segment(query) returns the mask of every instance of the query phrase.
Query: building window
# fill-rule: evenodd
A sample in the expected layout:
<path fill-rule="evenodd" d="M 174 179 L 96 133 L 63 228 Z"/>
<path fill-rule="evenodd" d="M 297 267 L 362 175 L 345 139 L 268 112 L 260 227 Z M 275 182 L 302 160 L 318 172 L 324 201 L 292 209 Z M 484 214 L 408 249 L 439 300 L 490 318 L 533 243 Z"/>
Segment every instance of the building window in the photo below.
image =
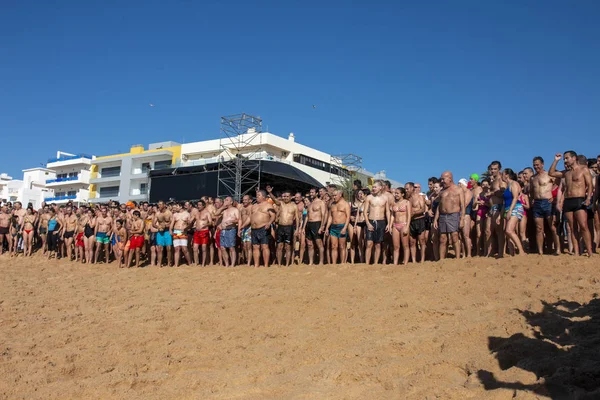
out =
<path fill-rule="evenodd" d="M 141 168 L 142 173 L 146 173 L 151 170 L 150 163 L 146 162 L 148 163 L 142 163 Z"/>
<path fill-rule="evenodd" d="M 110 187 L 101 187 L 99 190 L 99 194 L 100 198 L 114 197 L 118 197 L 119 193 L 119 186 L 112 186 Z"/>
<path fill-rule="evenodd" d="M 66 195 L 67 194 L 63 191 L 64 192 L 55 192 L 55 197 L 62 197 Z"/>
<path fill-rule="evenodd" d="M 120 176 L 120 166 L 116 166 L 118 167 L 114 167 L 102 168 L 101 173 L 101 177 L 113 177 Z"/>
<path fill-rule="evenodd" d="M 146 183 L 142 183 L 140 186 L 140 194 L 143 195 L 147 195 L 147 185 Z"/>
<path fill-rule="evenodd" d="M 75 196 L 77 195 L 77 191 L 73 190 L 74 191 L 69 191 L 67 192 L 67 196 Z"/>
<path fill-rule="evenodd" d="M 68 174 L 68 177 L 78 177 L 78 172 L 72 172 Z"/>
<path fill-rule="evenodd" d="M 159 169 L 171 168 L 171 160 L 164 160 L 162 161 L 156 161 L 154 164 L 154 169 L 158 170 Z"/>

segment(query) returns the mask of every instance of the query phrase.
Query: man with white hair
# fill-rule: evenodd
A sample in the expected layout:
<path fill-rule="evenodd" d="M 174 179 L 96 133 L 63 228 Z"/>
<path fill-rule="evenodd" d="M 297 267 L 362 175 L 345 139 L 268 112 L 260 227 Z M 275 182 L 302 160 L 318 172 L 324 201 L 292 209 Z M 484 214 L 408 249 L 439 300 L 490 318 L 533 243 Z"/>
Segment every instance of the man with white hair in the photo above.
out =
<path fill-rule="evenodd" d="M 450 234 L 455 251 L 456 258 L 460 258 L 460 252 L 459 231 L 464 227 L 465 201 L 463 189 L 455 184 L 451 172 L 447 171 L 442 174 L 442 180 L 444 184 L 444 189 L 440 195 L 440 202 L 435 214 L 433 226 L 434 230 L 439 228 L 440 238 L 440 261 L 446 257 L 447 245 L 447 234 Z"/>

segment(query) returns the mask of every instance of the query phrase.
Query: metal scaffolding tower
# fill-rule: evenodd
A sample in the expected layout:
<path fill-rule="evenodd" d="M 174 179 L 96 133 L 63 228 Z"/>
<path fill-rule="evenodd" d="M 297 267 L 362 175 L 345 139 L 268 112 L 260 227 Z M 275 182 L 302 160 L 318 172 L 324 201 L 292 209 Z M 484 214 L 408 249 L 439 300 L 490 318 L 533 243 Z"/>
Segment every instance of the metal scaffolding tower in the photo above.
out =
<path fill-rule="evenodd" d="M 232 196 L 238 203 L 244 195 L 254 190 L 254 188 L 260 185 L 260 162 L 261 144 L 262 120 L 258 117 L 243 113 L 221 117 L 220 132 L 220 150 L 218 168 L 218 187 L 217 192 L 218 196 Z"/>
<path fill-rule="evenodd" d="M 351 154 L 344 154 L 330 157 L 330 183 L 334 184 L 342 190 L 349 193 L 351 190 L 351 181 L 354 174 L 358 171 L 362 169 L 362 157 L 349 153 Z"/>

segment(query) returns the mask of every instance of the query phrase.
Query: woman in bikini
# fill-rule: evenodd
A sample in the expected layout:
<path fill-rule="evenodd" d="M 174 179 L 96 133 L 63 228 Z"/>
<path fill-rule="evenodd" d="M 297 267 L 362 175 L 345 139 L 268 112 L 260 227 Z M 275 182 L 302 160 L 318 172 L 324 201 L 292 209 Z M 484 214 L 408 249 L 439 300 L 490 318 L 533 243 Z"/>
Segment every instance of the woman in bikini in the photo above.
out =
<path fill-rule="evenodd" d="M 33 208 L 26 208 L 26 214 L 23 220 L 23 225 L 21 229 L 21 232 L 23 239 L 24 256 L 31 256 L 32 254 L 33 237 L 35 232 L 35 226 L 36 217 L 33 213 Z"/>
<path fill-rule="evenodd" d="M 304 208 L 302 214 L 302 220 L 300 228 L 300 232 L 299 236 L 300 236 L 299 259 L 299 264 L 303 263 L 304 261 L 306 245 L 305 234 L 305 230 L 308 212 L 311 202 L 309 197 L 303 197 Z"/>
<path fill-rule="evenodd" d="M 394 228 L 392 232 L 393 248 L 393 255 L 394 265 L 398 265 L 400 253 L 400 243 L 402 243 L 403 255 L 404 255 L 402 265 L 408 264 L 410 254 L 409 243 L 409 224 L 412 211 L 410 202 L 405 199 L 406 192 L 404 188 L 398 188 L 394 190 L 394 196 L 395 200 L 391 208 L 392 214 L 392 221 Z"/>
<path fill-rule="evenodd" d="M 441 189 L 441 183 L 438 181 L 433 184 L 433 190 L 430 196 L 431 206 L 429 210 L 427 211 L 432 218 L 435 216 L 435 213 L 439 205 Z M 439 261 L 439 231 L 436 229 L 431 229 L 430 240 L 431 240 L 434 259 L 435 261 Z"/>
<path fill-rule="evenodd" d="M 475 198 L 473 211 L 474 209 L 476 216 L 475 220 L 476 226 L 475 234 L 476 254 L 483 257 L 488 246 L 488 241 L 491 234 L 491 227 L 488 227 L 487 218 L 490 207 L 491 187 L 491 181 L 487 178 L 482 180 L 480 187 L 481 189 Z"/>
<path fill-rule="evenodd" d="M 354 205 L 357 200 L 358 190 L 356 190 L 353 195 L 353 199 L 350 203 L 350 221 L 348 225 L 348 240 L 350 247 L 350 263 L 354 264 L 356 256 L 356 248 L 354 244 L 355 242 L 355 229 L 354 227 L 358 213 L 358 208 Z"/>
<path fill-rule="evenodd" d="M 10 227 L 9 231 L 10 235 L 7 239 L 9 246 L 9 251 L 10 257 L 17 256 L 18 254 L 18 243 L 20 236 L 20 228 L 18 222 L 18 215 L 13 215 L 10 219 Z"/>
<path fill-rule="evenodd" d="M 519 201 L 520 201 L 525 211 L 523 217 L 519 223 L 518 227 L 519 235 L 520 239 L 523 244 L 524 248 L 529 249 L 529 243 L 527 235 L 527 223 L 528 219 L 527 214 L 530 208 L 529 195 L 523 190 L 526 188 L 523 184 L 519 183 L 521 188 L 521 193 L 519 197 Z"/>
<path fill-rule="evenodd" d="M 355 257 L 351 258 L 353 263 L 359 262 L 364 263 L 365 233 L 366 224 L 364 218 L 363 207 L 366 197 L 365 188 L 357 191 L 356 197 L 350 206 L 356 208 L 357 212 L 353 228 L 354 234 L 354 240 L 351 244 L 351 248 L 355 248 Z"/>

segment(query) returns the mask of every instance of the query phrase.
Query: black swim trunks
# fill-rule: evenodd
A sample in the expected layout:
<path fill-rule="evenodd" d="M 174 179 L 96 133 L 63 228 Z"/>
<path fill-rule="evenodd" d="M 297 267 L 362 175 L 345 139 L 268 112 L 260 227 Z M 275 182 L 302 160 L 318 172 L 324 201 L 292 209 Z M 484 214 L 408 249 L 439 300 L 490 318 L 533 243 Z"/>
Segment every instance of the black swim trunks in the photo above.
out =
<path fill-rule="evenodd" d="M 294 228 L 293 225 L 279 225 L 277 229 L 277 233 L 276 235 L 278 244 L 281 243 L 291 244 L 293 237 L 294 232 Z"/>
<path fill-rule="evenodd" d="M 265 245 L 269 244 L 269 236 L 266 229 L 263 227 L 261 228 L 252 228 L 251 231 L 251 237 L 252 245 Z"/>
<path fill-rule="evenodd" d="M 575 212 L 581 210 L 585 210 L 586 206 L 584 205 L 585 201 L 585 197 L 575 197 L 571 198 L 566 198 L 564 199 L 563 208 L 563 212 Z"/>
<path fill-rule="evenodd" d="M 9 233 L 9 227 L 0 227 L 0 234 L 4 235 Z"/>
<path fill-rule="evenodd" d="M 306 238 L 312 241 L 320 239 L 321 241 L 323 238 L 323 233 L 319 234 L 319 230 L 321 227 L 321 221 L 315 221 L 311 222 L 307 222 L 305 230 L 305 234 Z"/>
<path fill-rule="evenodd" d="M 73 238 L 74 236 L 74 231 L 68 231 L 64 233 L 64 239 Z"/>
<path fill-rule="evenodd" d="M 422 217 L 417 219 L 413 219 L 410 224 L 410 234 L 412 237 L 416 237 L 426 231 L 426 222 L 424 217 Z"/>
<path fill-rule="evenodd" d="M 366 241 L 372 241 L 375 243 L 381 243 L 384 241 L 385 231 L 386 225 L 387 225 L 385 220 L 369 220 L 370 224 L 375 228 L 372 231 L 367 228 L 366 235 Z"/>

